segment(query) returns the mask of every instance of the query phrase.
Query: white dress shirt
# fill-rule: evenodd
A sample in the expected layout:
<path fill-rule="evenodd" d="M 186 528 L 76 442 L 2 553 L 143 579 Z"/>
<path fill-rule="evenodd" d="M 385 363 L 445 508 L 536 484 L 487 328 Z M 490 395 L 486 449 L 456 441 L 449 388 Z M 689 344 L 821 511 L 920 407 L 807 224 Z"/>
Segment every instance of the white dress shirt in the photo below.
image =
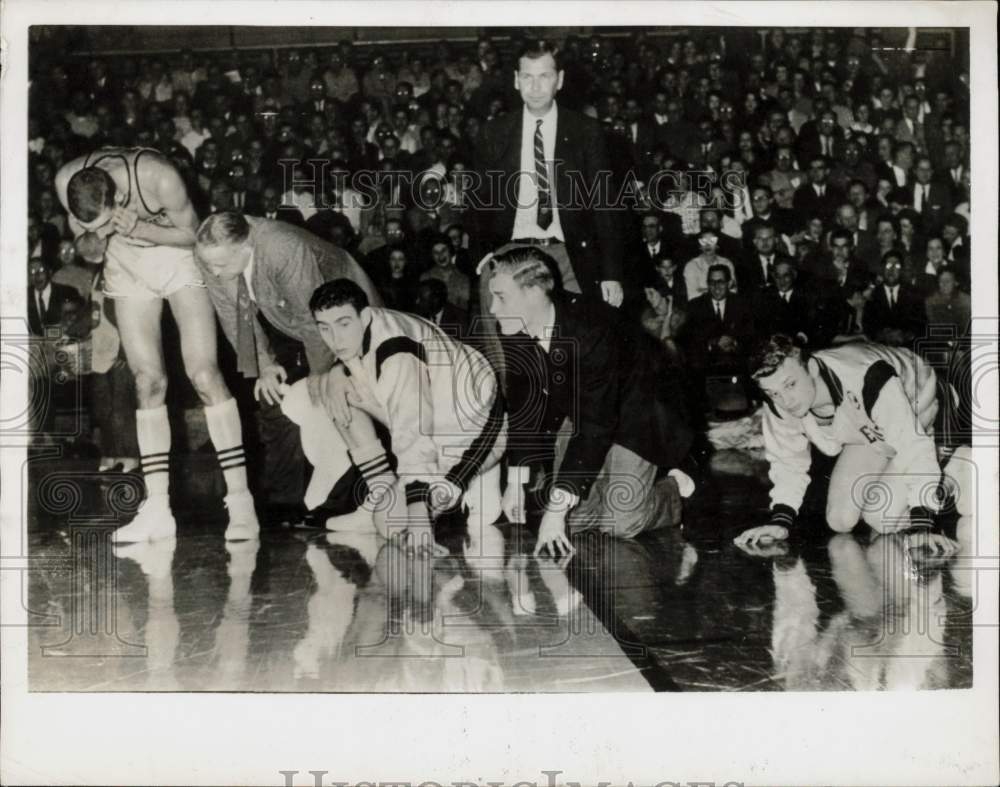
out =
<path fill-rule="evenodd" d="M 556 102 L 542 120 L 541 130 L 549 180 L 550 201 L 552 208 L 552 221 L 548 228 L 542 229 L 537 223 L 538 192 L 535 180 L 534 138 L 537 118 L 525 108 L 523 114 L 518 201 L 512 238 L 548 238 L 553 237 L 565 242 L 557 204 L 556 188 L 552 163 L 555 157 L 558 112 Z"/>

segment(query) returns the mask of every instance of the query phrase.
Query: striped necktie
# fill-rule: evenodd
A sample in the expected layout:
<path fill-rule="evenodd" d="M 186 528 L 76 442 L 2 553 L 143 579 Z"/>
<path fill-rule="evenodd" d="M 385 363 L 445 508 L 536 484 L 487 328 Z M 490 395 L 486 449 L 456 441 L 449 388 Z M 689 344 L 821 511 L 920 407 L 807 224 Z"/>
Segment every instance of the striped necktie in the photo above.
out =
<path fill-rule="evenodd" d="M 537 224 L 543 230 L 549 227 L 553 219 L 552 211 L 550 187 L 546 165 L 544 143 L 541 127 L 543 120 L 537 118 L 534 136 L 534 158 L 538 197 L 537 218 Z"/>

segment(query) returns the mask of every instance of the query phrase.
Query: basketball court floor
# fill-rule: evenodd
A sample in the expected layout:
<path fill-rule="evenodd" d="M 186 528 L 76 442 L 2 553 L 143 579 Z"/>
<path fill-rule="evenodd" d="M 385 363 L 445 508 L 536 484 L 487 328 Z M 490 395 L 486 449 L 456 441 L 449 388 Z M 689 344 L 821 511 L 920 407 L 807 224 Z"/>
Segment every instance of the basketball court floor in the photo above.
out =
<path fill-rule="evenodd" d="M 958 689 L 972 686 L 972 612 L 975 604 L 974 525 L 968 517 L 945 526 L 964 546 L 959 554 L 943 562 L 915 560 L 899 537 L 878 537 L 864 527 L 849 535 L 830 533 L 815 515 L 807 515 L 790 543 L 750 556 L 732 544 L 732 537 L 766 511 L 766 483 L 760 462 L 742 452 L 721 452 L 686 510 L 683 527 L 622 541 L 594 532 L 575 536 L 577 552 L 568 563 L 532 557 L 533 528 L 500 524 L 475 534 L 457 530 L 440 534 L 449 556 L 421 560 L 376 537 L 285 527 L 264 528 L 259 542 L 224 543 L 224 515 L 210 495 L 186 495 L 178 502 L 179 533 L 176 543 L 112 546 L 109 534 L 135 508 L 141 487 L 136 476 L 100 477 L 85 461 L 37 457 L 25 467 L 29 566 L 21 596 L 30 618 L 29 686 L 38 692 L 580 692 Z M 197 476 L 199 456 L 188 457 L 186 471 Z"/>

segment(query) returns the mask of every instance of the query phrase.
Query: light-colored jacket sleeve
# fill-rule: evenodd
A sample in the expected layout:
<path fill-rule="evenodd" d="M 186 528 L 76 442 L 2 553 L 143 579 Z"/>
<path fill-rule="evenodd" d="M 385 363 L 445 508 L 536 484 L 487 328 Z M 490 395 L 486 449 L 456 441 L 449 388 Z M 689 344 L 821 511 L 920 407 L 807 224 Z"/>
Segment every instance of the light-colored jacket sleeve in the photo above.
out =
<path fill-rule="evenodd" d="M 772 484 L 770 495 L 771 508 L 780 504 L 790 506 L 797 514 L 810 481 L 809 471 L 811 463 L 809 440 L 802 430 L 800 421 L 791 417 L 780 418 L 765 405 L 763 419 L 763 433 L 766 459 L 769 463 L 769 478 Z"/>

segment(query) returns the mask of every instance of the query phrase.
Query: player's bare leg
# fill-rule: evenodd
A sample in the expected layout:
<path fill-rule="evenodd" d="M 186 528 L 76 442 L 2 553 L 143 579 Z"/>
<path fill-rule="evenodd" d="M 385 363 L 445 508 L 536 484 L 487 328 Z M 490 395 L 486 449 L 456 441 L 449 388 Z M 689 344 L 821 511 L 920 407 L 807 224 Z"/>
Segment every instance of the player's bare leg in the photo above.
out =
<path fill-rule="evenodd" d="M 218 367 L 216 353 L 217 345 L 215 315 L 207 291 L 200 287 L 185 287 L 168 297 L 171 309 L 180 331 L 182 356 L 186 372 L 205 409 L 207 427 L 226 482 L 225 504 L 229 514 L 229 523 L 225 535 L 227 541 L 254 539 L 258 537 L 259 527 L 252 496 L 248 490 L 241 422 L 235 400 L 228 389 Z"/>
<path fill-rule="evenodd" d="M 137 441 L 147 496 L 132 522 L 118 529 L 113 536 L 116 542 L 134 542 L 172 539 L 176 532 L 176 524 L 170 507 L 168 494 L 169 476 L 170 429 L 165 402 L 167 380 L 163 357 L 160 324 L 163 301 L 155 298 L 127 297 L 116 299 L 115 305 L 119 331 L 128 364 L 135 380 L 137 405 L 136 418 Z"/>

